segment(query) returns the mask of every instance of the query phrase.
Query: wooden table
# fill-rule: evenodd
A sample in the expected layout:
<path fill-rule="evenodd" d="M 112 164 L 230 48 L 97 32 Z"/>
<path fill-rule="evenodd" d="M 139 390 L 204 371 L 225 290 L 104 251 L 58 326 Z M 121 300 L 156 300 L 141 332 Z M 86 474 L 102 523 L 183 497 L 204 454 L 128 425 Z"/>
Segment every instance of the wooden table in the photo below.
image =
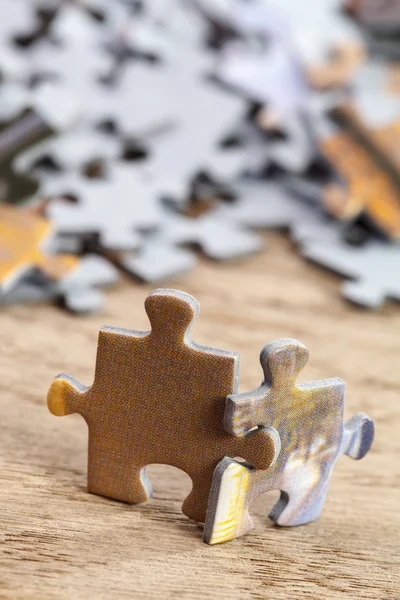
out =
<path fill-rule="evenodd" d="M 370 455 L 357 464 L 344 456 L 335 467 L 323 515 L 317 523 L 297 528 L 281 529 L 271 526 L 266 515 L 277 494 L 261 496 L 252 507 L 256 527 L 249 536 L 213 548 L 202 543 L 200 530 L 183 516 L 179 508 L 190 487 L 189 477 L 172 467 L 152 466 L 148 469 L 154 488 L 154 498 L 143 506 L 130 506 L 89 494 L 85 492 L 87 429 L 79 415 L 58 420 L 46 410 L 46 393 L 53 376 L 64 370 L 86 384 L 92 383 L 98 326 L 108 324 L 138 329 L 149 328 L 142 304 L 149 288 L 127 283 L 108 293 L 104 314 L 78 319 L 49 306 L 9 308 L 0 314 L 1 352 L 0 518 L 1 522 L 0 597 L 14 600 L 156 598 L 322 599 L 400 599 L 400 309 L 393 304 L 375 315 L 344 305 L 338 294 L 339 279 L 306 264 L 293 252 L 286 238 L 269 236 L 269 247 L 264 253 L 238 264 L 218 265 L 203 262 L 191 275 L 168 284 L 194 294 L 201 303 L 201 314 L 193 330 L 194 340 L 241 353 L 241 390 L 251 389 L 260 383 L 259 351 L 266 342 L 282 337 L 296 337 L 308 346 L 312 354 L 302 381 L 340 375 L 347 383 L 346 418 L 359 410 L 367 413 L 376 421 L 376 439 Z"/>

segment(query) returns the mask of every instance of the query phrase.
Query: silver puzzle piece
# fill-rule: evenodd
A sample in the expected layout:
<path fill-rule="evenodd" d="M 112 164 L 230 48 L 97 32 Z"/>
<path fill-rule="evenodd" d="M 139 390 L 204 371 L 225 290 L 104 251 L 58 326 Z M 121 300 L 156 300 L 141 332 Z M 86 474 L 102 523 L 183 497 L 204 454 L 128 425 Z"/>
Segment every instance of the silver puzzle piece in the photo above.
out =
<path fill-rule="evenodd" d="M 178 248 L 161 240 L 159 236 L 155 235 L 144 242 L 136 254 L 131 254 L 123 256 L 119 261 L 120 266 L 128 273 L 137 278 L 148 283 L 152 283 L 171 278 L 191 270 L 197 262 L 194 253 L 184 248 Z"/>
<path fill-rule="evenodd" d="M 237 201 L 224 209 L 231 218 L 249 227 L 258 228 L 289 229 L 292 225 L 302 214 L 305 209 L 301 202 L 295 199 L 292 194 L 286 191 L 281 181 L 261 180 L 251 180 L 249 179 L 237 182 L 233 187 L 238 196 Z"/>
<path fill-rule="evenodd" d="M 119 279 L 119 274 L 116 268 L 105 259 L 96 255 L 87 255 L 81 259 L 77 267 L 61 280 L 57 282 L 50 281 L 42 276 L 36 278 L 35 273 L 30 273 L 17 282 L 15 286 L 7 292 L 0 294 L 0 306 L 23 303 L 34 303 L 52 300 L 62 300 L 64 306 L 70 311 L 78 314 L 92 312 L 96 312 L 103 307 L 103 296 L 97 288 L 115 284 Z"/>
<path fill-rule="evenodd" d="M 195 219 L 176 214 L 171 214 L 166 217 L 161 233 L 162 240 L 175 245 L 193 244 L 199 246 L 208 257 L 214 260 L 227 260 L 239 258 L 259 251 L 263 246 L 263 241 L 261 237 L 232 219 L 231 220 L 222 206 Z"/>
<path fill-rule="evenodd" d="M 326 240 L 322 239 L 310 240 L 303 244 L 301 251 L 304 257 L 324 267 L 334 271 L 350 280 L 343 283 L 341 289 L 342 295 L 348 300 L 363 307 L 373 309 L 379 308 L 389 299 L 400 301 L 400 244 L 372 240 L 361 246 L 351 246 L 344 243 L 340 236 L 340 230 L 336 229 L 336 234 L 331 230 L 331 239 Z"/>
<path fill-rule="evenodd" d="M 140 237 L 137 231 L 155 228 L 160 224 L 161 214 L 160 202 L 144 179 L 139 178 L 130 165 L 120 164 L 111 165 L 109 179 L 92 180 L 81 178 L 77 176 L 49 182 L 43 193 L 54 197 L 71 194 L 79 200 L 75 204 L 61 200 L 54 200 L 49 204 L 48 215 L 53 220 L 59 235 L 82 235 L 95 233 L 99 234 L 101 247 L 110 250 L 131 250 L 137 248 L 140 244 Z"/>

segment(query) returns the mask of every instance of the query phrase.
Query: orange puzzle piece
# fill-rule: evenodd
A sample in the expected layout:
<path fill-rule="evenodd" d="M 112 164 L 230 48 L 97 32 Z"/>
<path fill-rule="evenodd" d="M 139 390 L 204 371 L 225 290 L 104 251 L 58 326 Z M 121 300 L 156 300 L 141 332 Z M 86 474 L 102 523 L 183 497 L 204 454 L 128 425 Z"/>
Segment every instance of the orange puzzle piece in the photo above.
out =
<path fill-rule="evenodd" d="M 0 288 L 6 289 L 21 275 L 27 270 L 34 267 L 38 268 L 52 279 L 60 279 L 78 264 L 78 257 L 67 255 L 62 256 L 47 254 L 44 247 L 53 232 L 52 224 L 48 220 L 33 213 L 12 207 L 3 205 L 0 209 Z"/>

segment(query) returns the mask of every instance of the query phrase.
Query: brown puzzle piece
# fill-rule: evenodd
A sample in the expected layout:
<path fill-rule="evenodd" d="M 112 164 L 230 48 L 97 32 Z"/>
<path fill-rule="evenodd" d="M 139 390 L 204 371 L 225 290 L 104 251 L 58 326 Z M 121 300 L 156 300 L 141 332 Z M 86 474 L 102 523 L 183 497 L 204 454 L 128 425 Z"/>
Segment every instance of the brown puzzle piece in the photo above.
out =
<path fill-rule="evenodd" d="M 239 359 L 237 354 L 196 345 L 189 338 L 189 330 L 198 313 L 198 304 L 194 298 L 182 292 L 161 289 L 153 291 L 146 299 L 145 306 L 152 328 L 150 332 L 140 332 L 104 326 L 100 331 L 94 384 L 88 389 L 66 375 L 59 375 L 51 385 L 48 396 L 48 405 L 51 412 L 59 416 L 74 413 L 80 413 L 87 423 L 89 430 L 88 491 L 130 503 L 144 502 L 151 496 L 151 487 L 145 472 L 146 464 L 161 463 L 175 466 L 186 472 L 192 479 L 193 488 L 183 505 L 183 511 L 188 517 L 204 523 L 214 468 L 224 456 L 243 457 L 255 467 L 266 469 L 271 465 L 279 451 L 279 437 L 273 429 L 253 431 L 246 437 L 238 438 L 226 432 L 223 425 L 226 396 L 237 391 Z"/>

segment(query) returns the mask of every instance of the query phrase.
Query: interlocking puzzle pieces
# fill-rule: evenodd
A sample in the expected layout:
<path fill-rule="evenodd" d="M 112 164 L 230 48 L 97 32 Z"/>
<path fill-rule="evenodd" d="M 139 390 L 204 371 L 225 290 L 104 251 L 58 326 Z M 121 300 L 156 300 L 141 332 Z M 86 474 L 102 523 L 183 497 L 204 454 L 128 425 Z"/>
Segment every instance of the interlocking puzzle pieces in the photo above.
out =
<path fill-rule="evenodd" d="M 317 519 L 322 511 L 333 466 L 340 455 L 344 453 L 354 459 L 361 459 L 369 450 L 373 440 L 374 430 L 373 422 L 363 413 L 358 413 L 343 426 L 344 382 L 337 378 L 296 385 L 296 379 L 308 361 L 308 351 L 299 341 L 284 338 L 265 346 L 261 353 L 260 361 L 264 372 L 264 380 L 259 388 L 251 392 L 228 397 L 225 418 L 226 430 L 240 437 L 259 424 L 274 426 L 281 438 L 281 452 L 275 464 L 267 471 L 256 471 L 225 458 L 218 466 L 215 472 L 205 527 L 204 538 L 207 543 L 214 544 L 224 542 L 244 534 L 252 528 L 252 523 L 248 510 L 252 500 L 267 491 L 278 490 L 282 493 L 269 516 L 277 525 L 290 526 L 304 524 Z"/>
<path fill-rule="evenodd" d="M 236 391 L 238 374 L 238 355 L 197 345 L 189 339 L 189 332 L 198 312 L 198 305 L 194 298 L 182 292 L 158 288 L 146 298 L 145 306 L 152 328 L 150 332 L 141 332 L 104 326 L 100 331 L 94 384 L 89 389 L 67 375 L 59 375 L 49 388 L 48 403 L 50 411 L 58 416 L 79 412 L 87 422 L 89 430 L 88 492 L 131 503 L 145 502 L 151 495 L 151 486 L 145 471 L 146 464 L 159 463 L 172 465 L 185 471 L 192 478 L 193 488 L 183 505 L 183 511 L 189 517 L 199 522 L 205 521 L 208 498 L 214 469 L 224 456 L 236 457 L 245 456 L 254 467 L 269 468 L 279 451 L 279 437 L 273 429 L 254 431 L 247 437 L 235 437 L 224 431 L 223 422 L 226 395 Z"/>

